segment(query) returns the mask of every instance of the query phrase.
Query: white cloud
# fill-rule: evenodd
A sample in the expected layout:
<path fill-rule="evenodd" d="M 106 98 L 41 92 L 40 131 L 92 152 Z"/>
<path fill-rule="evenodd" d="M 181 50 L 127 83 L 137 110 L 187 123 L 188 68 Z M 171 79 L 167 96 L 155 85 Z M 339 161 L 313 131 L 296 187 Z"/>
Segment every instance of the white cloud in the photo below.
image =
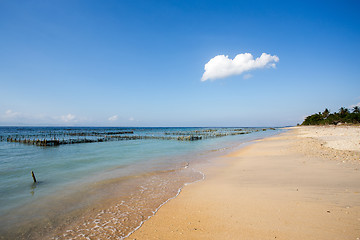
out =
<path fill-rule="evenodd" d="M 46 114 L 31 112 L 33 113 L 20 112 L 14 111 L 10 109 L 0 113 L 0 125 L 37 125 L 61 125 L 65 124 L 69 125 L 81 123 L 84 124 L 90 121 L 85 117 L 76 117 L 75 115 L 68 113 L 70 114 L 59 116 L 51 116 Z"/>
<path fill-rule="evenodd" d="M 131 118 L 130 116 L 129 121 L 135 121 L 135 120 L 132 116 Z"/>
<path fill-rule="evenodd" d="M 51 121 L 52 119 L 45 115 L 36 113 L 32 113 L 32 114 L 20 112 L 16 112 L 10 109 L 5 111 L 5 114 L 0 115 L 0 123 L 9 123 L 9 122 L 13 124 L 21 123 L 22 124 L 33 124 L 38 123 L 40 124 L 47 120 L 49 120 Z"/>
<path fill-rule="evenodd" d="M 360 101 L 359 103 L 352 105 L 348 108 L 353 109 L 355 106 L 360 107 Z"/>
<path fill-rule="evenodd" d="M 224 55 L 218 55 L 213 58 L 207 63 L 206 63 L 204 67 L 205 71 L 202 77 L 201 81 L 212 80 L 223 78 L 235 75 L 239 75 L 245 72 L 252 70 L 264 68 L 266 67 L 271 68 L 275 68 L 277 64 L 274 64 L 280 60 L 276 55 L 271 56 L 270 54 L 263 53 L 259 58 L 254 59 L 253 55 L 249 53 L 243 53 L 238 55 L 233 59 L 229 59 L 229 57 Z"/>
<path fill-rule="evenodd" d="M 118 115 L 114 115 L 114 116 L 108 118 L 109 121 L 114 121 L 118 120 Z"/>
<path fill-rule="evenodd" d="M 69 113 L 70 114 L 64 115 L 60 117 L 63 122 L 70 122 L 74 121 L 76 117 L 74 116 L 76 115 L 73 115 Z"/>
<path fill-rule="evenodd" d="M 244 80 L 252 78 L 254 76 L 251 74 L 245 74 L 243 77 L 243 79 L 246 79 Z"/>
<path fill-rule="evenodd" d="M 21 114 L 17 112 L 15 112 L 13 111 L 9 109 L 10 110 L 5 111 L 4 119 L 5 118 L 15 118 L 19 116 Z"/>

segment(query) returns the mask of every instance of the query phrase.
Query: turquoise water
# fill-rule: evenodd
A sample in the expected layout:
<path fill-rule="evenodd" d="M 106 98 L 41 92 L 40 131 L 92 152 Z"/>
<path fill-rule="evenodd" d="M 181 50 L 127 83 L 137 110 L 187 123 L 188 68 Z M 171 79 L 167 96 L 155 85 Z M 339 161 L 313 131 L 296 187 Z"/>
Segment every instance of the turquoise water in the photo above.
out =
<path fill-rule="evenodd" d="M 165 200 L 170 197 L 169 192 L 174 193 L 187 181 L 194 181 L 200 178 L 195 172 L 175 171 L 195 162 L 220 154 L 218 150 L 231 150 L 240 144 L 279 133 L 279 129 L 274 130 L 257 128 L 210 128 L 177 128 L 67 128 L 1 127 L 0 132 L 0 199 L 0 219 L 3 224 L 2 232 L 5 237 L 15 235 L 7 235 L 8 225 L 21 225 L 27 218 L 32 219 L 34 213 L 40 219 L 43 215 L 48 217 L 47 208 L 56 215 L 96 203 L 97 196 L 103 195 L 103 200 L 107 195 L 96 187 L 101 182 L 105 182 L 114 179 L 122 179 L 111 184 L 103 184 L 104 188 L 109 185 L 116 186 L 117 191 L 122 192 L 117 196 L 128 199 L 133 189 L 137 189 L 142 184 L 151 190 L 148 194 L 156 193 L 155 182 L 159 186 L 166 183 L 169 191 L 161 196 L 161 191 L 155 198 Z M 133 131 L 129 136 L 146 136 L 151 137 L 146 139 L 126 140 L 112 137 L 110 141 L 59 145 L 60 146 L 41 146 L 7 141 L 8 138 L 27 139 L 60 139 L 65 140 L 98 139 L 107 137 L 112 134 L 120 133 L 119 137 L 125 135 L 119 132 Z M 201 136 L 203 140 L 191 141 L 176 140 L 182 136 Z M 53 209 L 54 202 L 65 202 L 75 198 L 77 200 Z M 86 205 L 82 204 L 85 198 L 75 196 L 81 190 L 86 197 L 91 193 L 91 197 L 86 198 Z M 30 172 L 34 171 L 38 182 L 34 185 Z M 147 174 L 142 181 L 128 180 Z M 41 203 L 41 211 L 34 211 L 36 203 Z M 153 185 L 150 184 L 149 175 L 152 179 Z M 125 231 L 118 236 L 126 236 Z M 240 131 L 247 134 L 237 135 Z M 173 138 L 167 140 L 168 135 Z M 107 193 L 113 191 L 112 187 Z"/>

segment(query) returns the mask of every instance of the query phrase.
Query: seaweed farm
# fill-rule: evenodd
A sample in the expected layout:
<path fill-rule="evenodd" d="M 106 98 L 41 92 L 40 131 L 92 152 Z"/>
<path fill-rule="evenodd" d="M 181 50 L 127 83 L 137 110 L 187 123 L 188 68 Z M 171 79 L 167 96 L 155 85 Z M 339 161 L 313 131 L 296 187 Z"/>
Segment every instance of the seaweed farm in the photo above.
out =
<path fill-rule="evenodd" d="M 107 129 L 101 128 L 100 129 L 94 128 L 58 128 L 52 128 L 48 130 L 43 128 L 21 131 L 21 127 L 19 131 L 6 133 L 0 136 L 0 141 L 2 141 L 40 146 L 57 146 L 67 144 L 75 144 L 114 141 L 137 140 L 155 139 L 164 140 L 191 141 L 196 141 L 205 139 L 247 134 L 259 131 L 276 130 L 273 128 L 206 128 L 200 129 L 198 128 L 195 130 L 191 128 L 134 128 L 130 129 L 124 128 Z"/>
<path fill-rule="evenodd" d="M 203 179 L 205 177 L 198 167 L 202 164 L 211 164 L 212 159 L 238 148 L 254 140 L 277 134 L 283 130 L 271 128 L 187 127 L 176 128 L 172 127 L 159 128 L 131 127 L 0 127 L 0 223 L 0 239 L 112 239 L 113 235 L 118 239 L 123 239 L 157 211 L 160 206 L 170 199 L 176 196 L 184 185 Z M 108 232 L 111 228 L 116 232 Z"/>

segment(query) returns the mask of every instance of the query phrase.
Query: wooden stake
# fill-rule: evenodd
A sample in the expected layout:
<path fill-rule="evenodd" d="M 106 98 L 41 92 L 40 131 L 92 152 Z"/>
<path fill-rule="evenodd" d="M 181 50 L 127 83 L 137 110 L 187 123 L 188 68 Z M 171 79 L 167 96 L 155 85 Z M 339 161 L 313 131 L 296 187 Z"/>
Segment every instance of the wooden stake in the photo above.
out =
<path fill-rule="evenodd" d="M 35 184 L 37 182 L 35 176 L 34 172 L 32 171 L 31 170 L 32 177 Z"/>

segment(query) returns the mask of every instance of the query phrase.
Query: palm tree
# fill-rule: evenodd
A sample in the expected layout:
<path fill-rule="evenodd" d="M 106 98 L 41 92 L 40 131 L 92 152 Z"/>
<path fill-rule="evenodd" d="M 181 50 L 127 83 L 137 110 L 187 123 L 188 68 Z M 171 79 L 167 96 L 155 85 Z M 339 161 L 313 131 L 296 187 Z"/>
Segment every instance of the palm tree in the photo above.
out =
<path fill-rule="evenodd" d="M 339 109 L 339 113 L 341 116 L 345 116 L 348 112 L 349 114 L 349 110 L 347 108 L 342 107 Z"/>
<path fill-rule="evenodd" d="M 353 113 L 359 113 L 360 111 L 360 110 L 359 106 L 355 106 L 354 108 L 353 106 Z"/>
<path fill-rule="evenodd" d="M 323 118 L 327 118 L 329 116 L 330 112 L 327 108 L 326 108 L 322 114 Z"/>

